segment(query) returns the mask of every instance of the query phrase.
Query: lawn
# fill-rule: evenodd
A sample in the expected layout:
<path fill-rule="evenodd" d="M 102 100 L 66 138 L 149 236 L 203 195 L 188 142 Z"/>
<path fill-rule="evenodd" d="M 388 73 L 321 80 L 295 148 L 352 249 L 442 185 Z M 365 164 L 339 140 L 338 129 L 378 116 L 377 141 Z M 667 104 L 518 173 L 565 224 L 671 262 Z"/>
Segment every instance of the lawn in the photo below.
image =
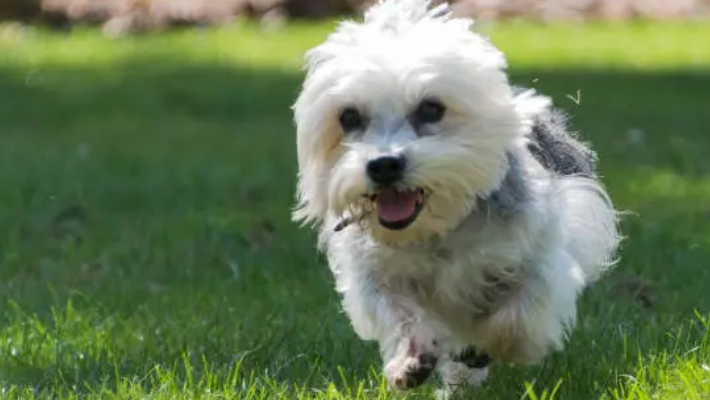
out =
<path fill-rule="evenodd" d="M 304 50 L 324 39 L 333 23 L 312 26 L 292 25 L 273 32 L 246 25 L 183 31 L 132 39 L 108 40 L 91 28 L 67 33 L 0 25 L 0 384 L 0 398 L 95 399 L 383 399 L 405 397 L 384 392 L 376 346 L 357 340 L 339 306 L 326 264 L 315 251 L 315 235 L 289 221 L 295 178 L 295 140 L 290 111 L 301 79 L 300 62 Z M 513 81 L 538 87 L 571 113 L 575 127 L 595 143 L 601 157 L 601 172 L 619 208 L 631 212 L 623 218 L 624 243 L 618 268 L 585 294 L 580 305 L 580 321 L 567 348 L 537 368 L 494 365 L 490 381 L 473 396 L 480 399 L 646 400 L 710 399 L 710 113 L 710 25 L 697 23 L 638 23 L 631 25 L 536 25 L 528 22 L 480 26 L 509 56 Z M 431 398 L 435 384 L 405 395 L 408 399 Z"/>

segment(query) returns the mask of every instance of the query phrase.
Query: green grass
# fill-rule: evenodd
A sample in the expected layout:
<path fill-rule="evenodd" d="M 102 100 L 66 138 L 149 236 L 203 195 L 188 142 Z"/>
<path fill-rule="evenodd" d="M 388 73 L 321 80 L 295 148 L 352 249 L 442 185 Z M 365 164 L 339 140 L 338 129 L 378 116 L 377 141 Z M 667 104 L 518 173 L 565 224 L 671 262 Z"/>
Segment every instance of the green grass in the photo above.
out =
<path fill-rule="evenodd" d="M 326 265 L 314 249 L 314 234 L 289 222 L 295 175 L 295 141 L 289 106 L 294 101 L 302 77 L 299 67 L 303 51 L 323 39 L 333 24 L 290 26 L 279 32 L 261 32 L 250 26 L 176 32 L 118 41 L 103 39 L 97 31 L 78 29 L 70 34 L 0 27 L 0 386 L 0 398 L 189 399 L 382 399 L 395 397 L 384 391 L 376 347 L 357 340 L 339 306 Z M 540 88 L 571 114 L 576 128 L 594 142 L 601 156 L 601 172 L 618 207 L 635 212 L 623 220 L 625 240 L 620 266 L 582 297 L 578 326 L 566 350 L 549 358 L 543 366 L 528 368 L 494 365 L 490 381 L 473 396 L 480 399 L 661 400 L 710 399 L 710 338 L 707 318 L 710 311 L 710 112 L 710 25 L 643 23 L 631 25 L 545 25 L 512 23 L 481 26 L 509 56 L 513 81 Z M 436 386 L 428 385 L 406 396 L 428 399 Z"/>

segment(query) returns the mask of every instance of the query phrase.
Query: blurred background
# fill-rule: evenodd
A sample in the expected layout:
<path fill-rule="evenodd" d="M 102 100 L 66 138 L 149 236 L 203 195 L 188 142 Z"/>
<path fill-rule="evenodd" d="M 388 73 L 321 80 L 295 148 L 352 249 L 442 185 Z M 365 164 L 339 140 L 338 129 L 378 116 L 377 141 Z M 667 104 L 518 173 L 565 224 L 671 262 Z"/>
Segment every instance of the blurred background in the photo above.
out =
<path fill-rule="evenodd" d="M 240 17 L 253 18 L 271 22 L 289 19 L 305 19 L 314 20 L 361 12 L 374 0 L 4 0 L 0 7 L 0 19 L 28 21 L 44 21 L 57 26 L 89 21 L 102 24 L 105 30 L 114 34 L 163 29 L 184 24 L 208 25 L 226 23 Z M 520 18 L 546 20 L 579 20 L 678 19 L 698 19 L 707 17 L 710 10 L 710 1 L 706 0 L 456 0 L 455 8 L 459 14 L 482 19 L 497 19 Z"/>
<path fill-rule="evenodd" d="M 325 39 L 342 16 L 358 16 L 367 2 L 354 0 L 0 0 L 0 398 L 109 398 L 384 399 L 376 346 L 358 341 L 341 310 L 327 265 L 315 249 L 316 235 L 290 221 L 296 173 L 295 136 L 290 108 L 303 80 L 302 54 Z M 538 88 L 570 115 L 572 127 L 593 144 L 600 157 L 600 172 L 622 216 L 624 240 L 618 267 L 581 297 L 578 325 L 565 352 L 553 356 L 543 367 L 521 368 L 497 365 L 480 398 L 697 400 L 709 391 L 710 338 L 706 316 L 710 308 L 710 0 L 459 0 L 455 12 L 477 18 L 476 28 L 507 54 L 513 84 Z M 553 397 L 532 397 L 524 382 L 557 391 Z M 345 390 L 359 387 L 358 397 Z"/>

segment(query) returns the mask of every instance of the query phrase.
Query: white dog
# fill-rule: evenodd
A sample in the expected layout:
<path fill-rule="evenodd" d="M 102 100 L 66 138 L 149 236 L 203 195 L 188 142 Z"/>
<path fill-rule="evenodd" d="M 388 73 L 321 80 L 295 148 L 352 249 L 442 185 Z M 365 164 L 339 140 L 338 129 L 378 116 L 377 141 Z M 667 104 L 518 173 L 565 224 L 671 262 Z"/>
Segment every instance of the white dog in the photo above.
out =
<path fill-rule="evenodd" d="M 319 227 L 319 247 L 326 252 L 346 312 L 357 334 L 363 339 L 379 341 L 386 379 L 392 388 L 415 388 L 437 369 L 447 386 L 483 381 L 490 360 L 527 364 L 539 363 L 551 350 L 560 349 L 576 319 L 576 301 L 580 291 L 610 266 L 618 243 L 616 211 L 595 174 L 596 155 L 567 130 L 564 115 L 550 107 L 550 99 L 511 86 L 505 73 L 506 61 L 502 53 L 470 29 L 472 21 L 454 17 L 446 6 L 431 7 L 427 0 L 384 0 L 366 12 L 364 23 L 346 22 L 307 55 L 307 77 L 295 106 L 299 170 L 298 203 L 293 218 Z"/>

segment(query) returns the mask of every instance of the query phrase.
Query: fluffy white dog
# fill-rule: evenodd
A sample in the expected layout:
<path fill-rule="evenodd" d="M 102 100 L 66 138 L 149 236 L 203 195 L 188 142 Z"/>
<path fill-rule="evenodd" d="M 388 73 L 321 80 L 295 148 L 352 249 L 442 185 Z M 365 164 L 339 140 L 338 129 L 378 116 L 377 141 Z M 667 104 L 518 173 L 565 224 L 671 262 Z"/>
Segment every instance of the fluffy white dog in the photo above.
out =
<path fill-rule="evenodd" d="M 380 345 L 386 379 L 393 389 L 419 386 L 437 369 L 448 386 L 484 380 L 491 359 L 521 364 L 539 363 L 551 350 L 560 349 L 576 319 L 576 301 L 581 290 L 609 267 L 618 244 L 616 211 L 595 174 L 596 155 L 566 129 L 565 116 L 551 107 L 549 98 L 512 87 L 507 80 L 505 56 L 481 36 L 471 31 L 471 20 L 454 17 L 446 6 L 432 7 L 427 0 L 384 0 L 365 13 L 364 23 L 344 22 L 327 40 L 307 53 L 307 77 L 295 106 L 299 169 L 298 204 L 293 217 L 319 228 L 319 247 L 326 252 L 346 312 L 357 334 L 364 340 L 376 340 Z"/>

